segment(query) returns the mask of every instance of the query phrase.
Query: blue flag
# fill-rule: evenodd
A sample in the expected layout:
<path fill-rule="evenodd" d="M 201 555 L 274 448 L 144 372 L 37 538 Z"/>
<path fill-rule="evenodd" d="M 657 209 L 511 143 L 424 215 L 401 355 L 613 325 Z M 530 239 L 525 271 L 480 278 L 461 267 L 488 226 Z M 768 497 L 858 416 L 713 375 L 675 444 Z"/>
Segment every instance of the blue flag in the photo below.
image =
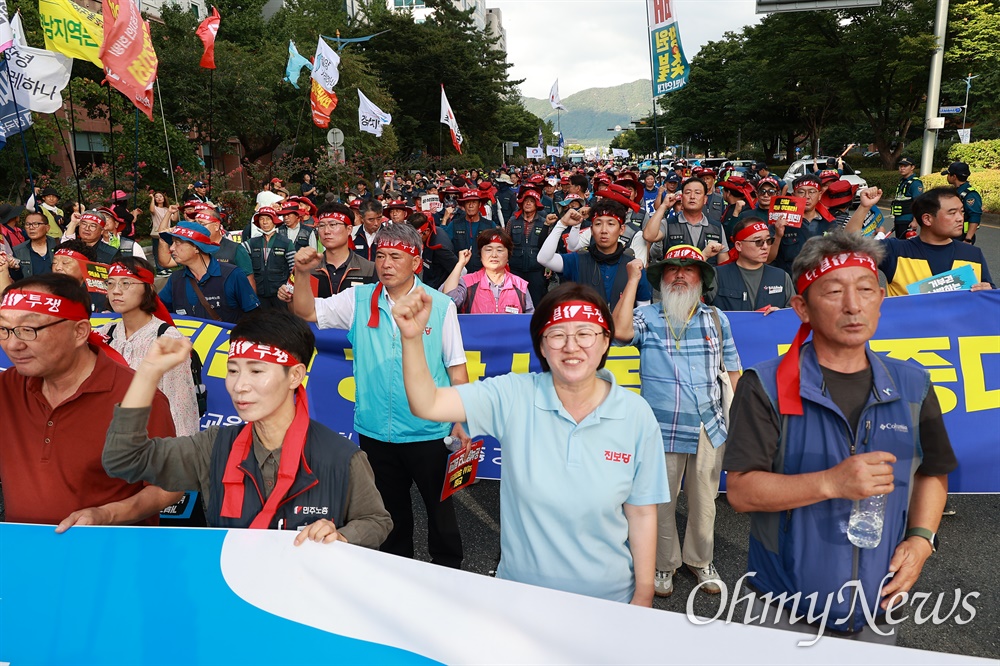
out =
<path fill-rule="evenodd" d="M 4 57 L 2 68 L 0 68 L 0 143 L 0 147 L 4 146 L 7 138 L 27 129 L 32 125 L 32 117 L 29 108 L 29 100 L 24 90 L 18 90 L 16 101 L 11 89 L 7 60 Z"/>
<path fill-rule="evenodd" d="M 297 89 L 299 88 L 298 82 L 303 66 L 312 70 L 312 63 L 298 52 L 294 43 L 290 39 L 288 52 L 289 56 L 284 79 Z"/>

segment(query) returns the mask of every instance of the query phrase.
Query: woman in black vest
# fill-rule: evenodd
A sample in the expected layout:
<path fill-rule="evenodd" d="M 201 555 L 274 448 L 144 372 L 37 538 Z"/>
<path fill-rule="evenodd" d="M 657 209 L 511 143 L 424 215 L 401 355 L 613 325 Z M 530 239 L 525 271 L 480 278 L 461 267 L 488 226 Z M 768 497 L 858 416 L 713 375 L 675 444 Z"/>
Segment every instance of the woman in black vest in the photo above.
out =
<path fill-rule="evenodd" d="M 189 361 L 191 343 L 185 338 L 160 337 L 148 350 L 109 428 L 102 461 L 110 476 L 148 480 L 158 478 L 161 485 L 202 492 L 207 506 L 206 517 L 212 527 L 298 530 L 296 546 L 308 539 L 326 544 L 337 540 L 377 549 L 391 529 L 391 519 L 374 484 L 374 477 L 365 453 L 347 439 L 310 418 L 305 387 L 306 365 L 315 353 L 315 337 L 307 324 L 290 313 L 274 310 L 245 317 L 231 332 L 226 385 L 239 418 L 249 422 L 243 425 L 211 427 L 192 436 L 153 440 L 146 437 L 146 423 L 158 380 L 172 367 Z"/>

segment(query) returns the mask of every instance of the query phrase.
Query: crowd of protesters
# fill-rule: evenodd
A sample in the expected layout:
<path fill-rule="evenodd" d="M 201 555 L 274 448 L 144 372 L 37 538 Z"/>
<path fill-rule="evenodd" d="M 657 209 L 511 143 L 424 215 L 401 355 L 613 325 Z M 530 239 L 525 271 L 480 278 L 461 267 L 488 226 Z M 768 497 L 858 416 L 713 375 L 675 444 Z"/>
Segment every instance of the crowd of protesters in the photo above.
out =
<path fill-rule="evenodd" d="M 753 591 L 759 595 L 838 590 L 853 553 L 845 532 L 853 501 L 886 493 L 885 534 L 859 574 L 871 609 L 884 604 L 877 594 L 908 591 L 934 549 L 955 459 L 926 370 L 873 355 L 868 348 L 884 297 L 905 294 L 907 284 L 968 264 L 977 276 L 973 291 L 995 288 L 982 252 L 974 244 L 979 218 L 964 163 L 950 165 L 954 187 L 921 190 L 905 157 L 892 220 L 877 214 L 881 190 L 854 191 L 833 164 L 784 183 L 759 164 L 745 173 L 680 161 L 644 172 L 612 164 L 542 165 L 460 173 L 390 172 L 323 197 L 309 177 L 294 196 L 279 178 L 263 182 L 251 219 L 233 219 L 212 200 L 205 182 L 194 182 L 181 203 L 150 192 L 151 249 L 135 237 L 139 209 L 127 210 L 123 191 L 99 208 L 61 207 L 55 189 L 40 190 L 28 206 L 0 205 L 0 341 L 12 367 L 0 374 L 0 415 L 10 432 L 0 445 L 0 475 L 8 520 L 57 524 L 59 532 L 78 524 L 149 524 L 184 491 L 199 491 L 208 526 L 298 530 L 295 542 L 340 540 L 413 558 L 415 529 L 409 489 L 416 484 L 428 512 L 428 547 L 433 563 L 460 568 L 463 560 L 462 535 L 451 499 L 439 500 L 451 440 L 470 448 L 472 436 L 496 436 L 504 450 L 499 577 L 644 606 L 673 592 L 673 576 L 684 566 L 707 594 L 723 588 L 714 564 L 715 501 L 723 469 L 730 472 L 730 501 L 737 510 L 755 512 L 750 565 L 762 572 Z M 302 382 L 316 347 L 311 324 L 346 330 L 354 352 L 356 444 L 310 418 Z M 527 327 L 542 371 L 469 383 L 460 314 L 531 314 Z M 191 344 L 172 324 L 177 315 L 232 323 L 225 385 L 243 425 L 200 428 Z M 745 371 L 725 311 L 758 311 L 762 316 L 789 307 L 805 322 L 788 355 Z M 615 343 L 640 350 L 641 396 L 620 388 L 603 364 Z M 806 202 L 801 226 L 768 218 L 770 202 L 781 194 Z M 689 512 L 684 539 L 678 533 L 674 509 L 683 484 Z M 88 323 L 93 312 L 116 312 L 122 317 L 97 333 Z M 864 622 L 851 621 L 831 633 L 870 640 Z M 294 496 L 322 512 L 299 514 L 284 500 Z M 812 566 L 801 557 L 837 560 L 834 566 Z M 883 591 L 876 582 L 890 570 L 897 576 Z M 899 395 L 880 397 L 877 389 L 891 384 Z M 905 426 L 871 431 L 887 419 Z"/>

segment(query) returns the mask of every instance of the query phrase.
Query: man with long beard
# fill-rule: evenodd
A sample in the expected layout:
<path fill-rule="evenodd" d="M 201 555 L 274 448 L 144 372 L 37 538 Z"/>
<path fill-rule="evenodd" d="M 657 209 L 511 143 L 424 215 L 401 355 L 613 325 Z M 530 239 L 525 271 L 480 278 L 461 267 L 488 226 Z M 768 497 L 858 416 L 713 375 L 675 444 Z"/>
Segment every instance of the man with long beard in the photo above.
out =
<path fill-rule="evenodd" d="M 713 564 L 715 507 L 727 432 L 719 373 L 725 369 L 734 388 L 739 378 L 741 365 L 726 314 L 702 303 L 702 296 L 711 288 L 716 272 L 696 247 L 678 244 L 667 251 L 663 260 L 650 264 L 646 274 L 650 285 L 660 290 L 662 301 L 632 310 L 642 275 L 642 261 L 633 259 L 627 266 L 629 280 L 614 311 L 615 341 L 639 348 L 642 392 L 660 424 L 672 501 L 658 506 L 658 532 L 654 594 L 663 598 L 673 593 L 673 575 L 683 562 L 696 577 L 701 590 L 710 594 L 720 594 L 720 578 Z M 688 503 L 688 521 L 682 553 L 676 526 L 675 509 L 682 478 Z"/>

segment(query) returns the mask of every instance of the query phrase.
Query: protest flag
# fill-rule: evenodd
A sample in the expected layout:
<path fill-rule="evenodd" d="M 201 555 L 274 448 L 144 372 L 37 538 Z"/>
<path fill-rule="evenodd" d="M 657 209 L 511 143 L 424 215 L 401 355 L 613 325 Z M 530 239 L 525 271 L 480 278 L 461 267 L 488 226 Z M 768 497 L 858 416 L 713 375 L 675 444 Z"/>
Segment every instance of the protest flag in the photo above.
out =
<path fill-rule="evenodd" d="M 80 6 L 69 0 L 39 0 L 39 13 L 44 35 L 46 49 L 60 53 L 69 57 L 89 61 L 103 69 L 104 66 L 100 58 L 100 51 L 104 38 L 104 23 L 102 15 Z"/>
<path fill-rule="evenodd" d="M 156 77 L 158 62 L 152 43 L 148 22 L 142 19 L 137 5 L 131 0 L 102 0 L 102 7 L 104 23 L 104 41 L 100 49 L 100 56 L 109 84 L 121 92 L 152 120 L 152 86 Z"/>
<path fill-rule="evenodd" d="M 312 63 L 298 52 L 294 42 L 290 40 L 288 51 L 289 55 L 284 80 L 291 84 L 294 88 L 299 89 L 298 81 L 303 67 L 307 67 L 311 71 L 313 67 Z"/>
<path fill-rule="evenodd" d="M 375 105 L 358 89 L 359 99 L 359 130 L 366 132 L 371 133 L 378 137 L 382 136 L 384 125 L 391 125 L 391 115 L 384 112 Z"/>
<path fill-rule="evenodd" d="M 443 83 L 441 86 L 441 115 L 440 122 L 450 128 L 453 146 L 460 155 L 462 152 L 461 146 L 464 140 L 459 128 L 458 124 L 449 102 L 446 96 Z"/>
<path fill-rule="evenodd" d="M 556 110 L 566 110 L 566 107 L 562 105 L 558 88 L 558 79 L 555 80 L 550 91 L 549 100 L 552 108 Z"/>
<path fill-rule="evenodd" d="M 200 67 L 208 69 L 215 69 L 214 50 L 216 37 L 220 26 L 221 17 L 216 7 L 213 6 L 211 14 L 202 21 L 196 31 L 197 36 L 200 38 L 204 46 L 204 51 L 200 63 Z"/>

